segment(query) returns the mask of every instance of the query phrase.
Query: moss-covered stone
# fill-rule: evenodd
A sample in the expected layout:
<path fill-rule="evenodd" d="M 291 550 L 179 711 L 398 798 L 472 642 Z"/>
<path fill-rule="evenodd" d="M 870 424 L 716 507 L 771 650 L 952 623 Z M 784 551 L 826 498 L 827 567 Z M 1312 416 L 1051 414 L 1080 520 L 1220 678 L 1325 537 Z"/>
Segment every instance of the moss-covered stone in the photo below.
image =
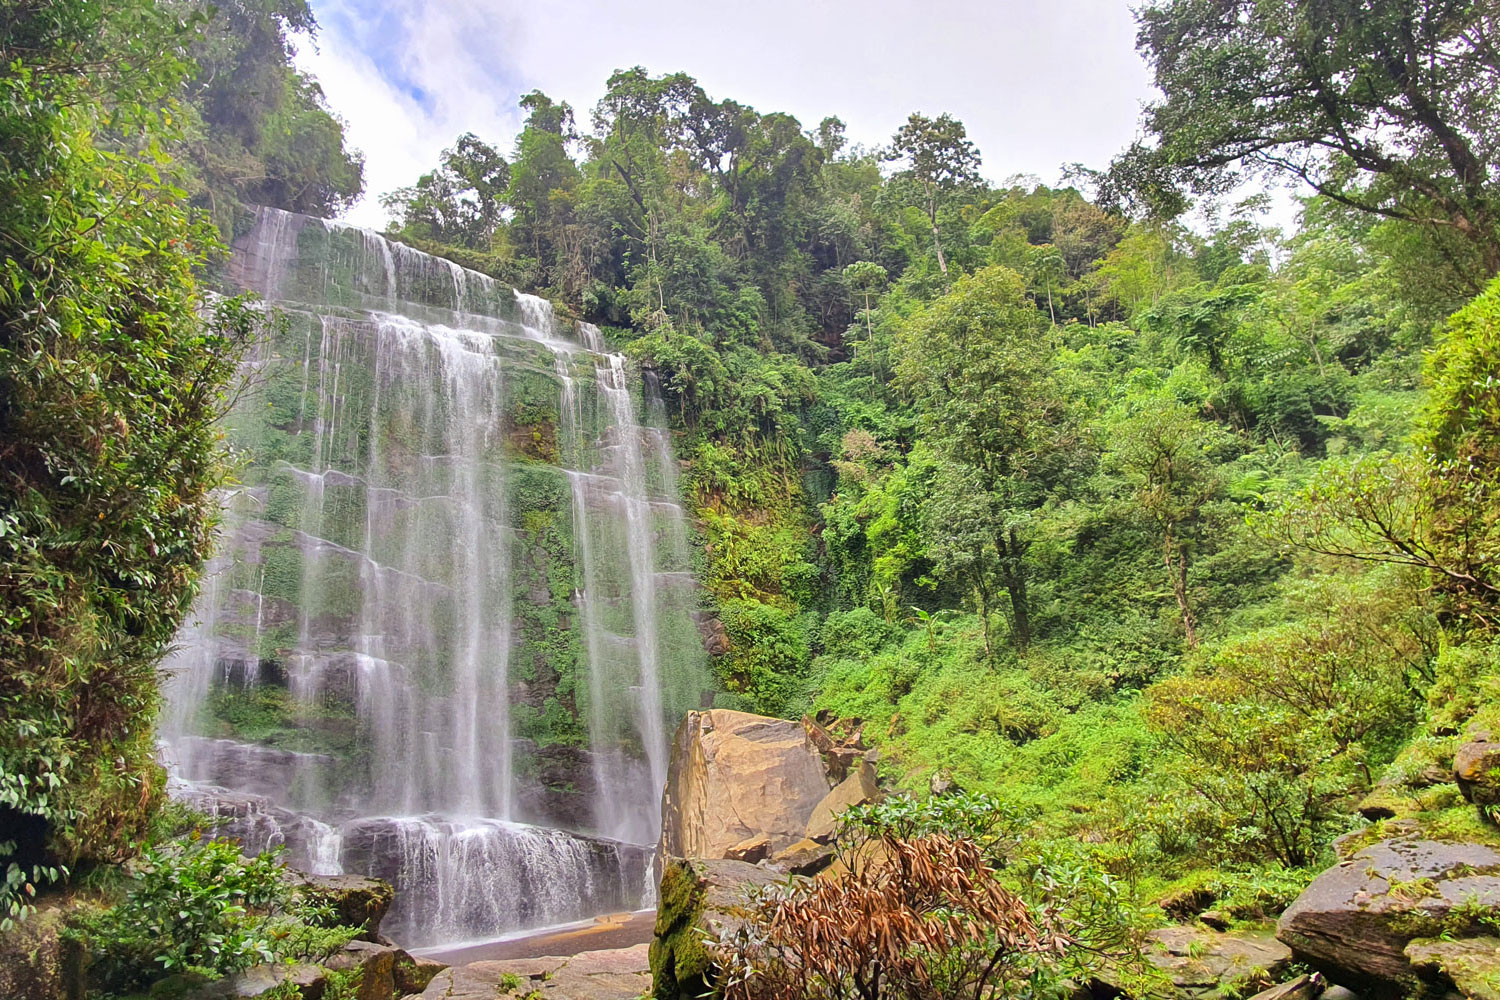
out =
<path fill-rule="evenodd" d="M 764 886 L 783 878 L 779 873 L 736 860 L 668 859 L 661 882 L 654 938 L 649 951 L 655 1000 L 686 1000 L 703 996 L 711 987 L 714 974 L 713 961 L 704 940 L 726 934 L 741 926 L 747 914 L 746 888 Z"/>
<path fill-rule="evenodd" d="M 87 900 L 63 897 L 44 901 L 33 915 L 0 935 L 0 997 L 30 1000 L 83 1000 L 87 959 L 83 948 L 67 938 L 64 932 L 72 919 L 95 905 Z"/>

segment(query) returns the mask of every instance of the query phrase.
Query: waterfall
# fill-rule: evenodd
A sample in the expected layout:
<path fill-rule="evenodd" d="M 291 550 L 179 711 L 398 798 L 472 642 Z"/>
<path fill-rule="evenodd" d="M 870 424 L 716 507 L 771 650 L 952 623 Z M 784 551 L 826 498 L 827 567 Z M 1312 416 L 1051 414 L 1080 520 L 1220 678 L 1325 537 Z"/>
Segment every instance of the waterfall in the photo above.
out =
<path fill-rule="evenodd" d="M 656 842 L 669 724 L 698 701 L 704 673 L 688 544 L 659 399 L 593 326 L 560 320 L 547 302 L 365 230 L 262 208 L 237 240 L 224 283 L 260 293 L 283 319 L 246 365 L 250 383 L 228 418 L 229 440 L 248 461 L 226 502 L 220 545 L 194 613 L 171 660 L 161 738 L 176 793 L 218 816 L 251 849 L 285 844 L 294 861 L 322 872 L 349 870 L 393 878 L 399 889 L 391 927 L 413 946 L 476 939 L 650 903 L 649 846 Z"/>

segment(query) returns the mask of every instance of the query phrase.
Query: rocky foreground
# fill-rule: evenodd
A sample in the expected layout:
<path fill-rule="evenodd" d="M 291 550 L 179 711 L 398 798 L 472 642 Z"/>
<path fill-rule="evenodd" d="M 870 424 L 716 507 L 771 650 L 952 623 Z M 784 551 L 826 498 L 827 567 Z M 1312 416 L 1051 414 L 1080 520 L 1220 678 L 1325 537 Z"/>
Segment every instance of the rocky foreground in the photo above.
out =
<path fill-rule="evenodd" d="M 873 757 L 854 732 L 832 732 L 809 719 L 797 722 L 720 710 L 690 713 L 675 735 L 663 806 L 660 895 L 654 926 L 624 914 L 604 929 L 584 928 L 495 947 L 510 957 L 467 960 L 491 946 L 454 952 L 452 965 L 411 955 L 380 933 L 393 897 L 388 883 L 358 876 L 304 877 L 303 889 L 330 903 L 362 935 L 321 965 L 267 965 L 209 984 L 182 977 L 159 985 L 151 995 L 162 1000 L 224 1000 L 268 995 L 324 1000 L 336 975 L 360 969 L 356 1000 L 491 1000 L 511 996 L 541 1000 L 689 1000 L 711 990 L 715 972 L 704 938 L 734 930 L 743 919 L 747 888 L 799 877 L 837 879 L 844 870 L 832 847 L 839 812 L 879 797 Z M 1500 1000 L 1500 851 L 1490 845 L 1432 840 L 1417 823 L 1389 815 L 1339 846 L 1343 860 L 1317 878 L 1272 927 L 1234 926 L 1205 900 L 1168 907 L 1184 922 L 1150 932 L 1144 958 L 1159 974 L 1161 995 L 1200 1000 L 1325 1000 L 1421 998 Z M 67 907 L 54 902 L 5 938 L 0 952 L 0 998 L 75 1000 L 83 995 L 86 976 L 60 934 Z M 1453 780 L 1477 809 L 1500 803 L 1500 749 L 1478 735 L 1459 747 L 1452 771 L 1432 778 Z M 1077 986 L 1076 1000 L 1121 996 L 1122 986 L 1106 974 Z M 589 944 L 619 941 L 623 926 L 652 940 L 606 950 Z M 559 955 L 537 953 L 556 945 Z"/>

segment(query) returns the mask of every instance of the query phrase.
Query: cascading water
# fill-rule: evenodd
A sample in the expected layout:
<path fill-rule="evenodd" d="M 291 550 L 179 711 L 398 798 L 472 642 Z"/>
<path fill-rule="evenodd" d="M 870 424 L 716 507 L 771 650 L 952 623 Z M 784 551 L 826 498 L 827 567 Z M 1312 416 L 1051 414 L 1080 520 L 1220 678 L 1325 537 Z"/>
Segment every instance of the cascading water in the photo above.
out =
<path fill-rule="evenodd" d="M 413 946 L 479 938 L 648 904 L 669 720 L 699 701 L 703 651 L 690 613 L 696 602 L 668 438 L 656 402 L 592 326 L 559 322 L 547 302 L 363 230 L 262 208 L 237 244 L 227 283 L 261 293 L 286 319 L 246 363 L 251 382 L 230 416 L 230 441 L 247 456 L 199 605 L 172 661 L 162 748 L 181 796 L 218 815 L 251 849 L 286 843 L 296 862 L 322 872 L 357 871 L 394 879 L 399 889 L 390 932 Z"/>

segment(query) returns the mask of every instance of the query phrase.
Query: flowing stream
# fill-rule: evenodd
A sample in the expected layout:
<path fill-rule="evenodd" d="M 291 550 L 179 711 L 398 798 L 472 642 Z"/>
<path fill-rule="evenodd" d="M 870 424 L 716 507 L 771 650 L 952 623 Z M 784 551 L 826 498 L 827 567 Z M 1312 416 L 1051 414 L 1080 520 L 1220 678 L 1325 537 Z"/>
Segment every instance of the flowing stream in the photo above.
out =
<path fill-rule="evenodd" d="M 700 699 L 704 657 L 692 613 L 697 603 L 672 457 L 658 398 L 593 326 L 559 321 L 548 302 L 364 230 L 261 208 L 235 241 L 225 285 L 258 292 L 281 319 L 246 362 L 247 385 L 228 419 L 228 438 L 244 459 L 237 486 L 226 493 L 221 542 L 194 614 L 172 659 L 161 741 L 177 795 L 218 816 L 252 850 L 285 843 L 292 861 L 316 871 L 375 873 L 399 885 L 387 932 L 411 947 L 469 940 L 651 904 L 655 890 L 650 863 L 666 766 L 667 726 Z"/>

